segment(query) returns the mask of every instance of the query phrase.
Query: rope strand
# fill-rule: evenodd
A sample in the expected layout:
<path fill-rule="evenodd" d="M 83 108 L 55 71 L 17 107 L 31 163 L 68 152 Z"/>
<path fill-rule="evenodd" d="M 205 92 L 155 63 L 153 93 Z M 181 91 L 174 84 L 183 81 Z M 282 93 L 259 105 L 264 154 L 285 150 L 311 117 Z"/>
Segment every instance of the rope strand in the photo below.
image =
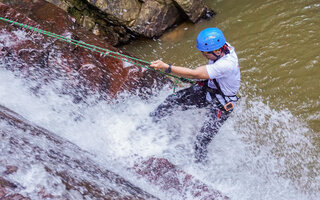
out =
<path fill-rule="evenodd" d="M 101 57 L 106 55 L 113 58 L 139 66 L 144 68 L 147 69 L 155 71 L 163 75 L 172 77 L 180 80 L 183 82 L 187 83 L 194 84 L 195 82 L 189 79 L 188 79 L 170 74 L 168 74 L 159 70 L 155 70 L 154 68 L 150 68 L 150 62 L 140 59 L 136 58 L 107 49 L 92 45 L 79 40 L 76 40 L 69 38 L 47 31 L 37 28 L 21 23 L 8 19 L 1 17 L 0 16 L 0 20 L 1 20 L 10 24 L 19 26 L 20 27 L 31 31 L 40 33 L 59 40 L 65 42 L 67 42 L 76 46 L 79 46 L 94 52 L 100 53 Z M 141 64 L 137 62 L 145 63 L 146 64 Z M 131 61 L 127 59 L 135 60 Z M 116 54 L 114 55 L 111 54 Z M 133 61 L 138 61 L 136 62 Z"/>

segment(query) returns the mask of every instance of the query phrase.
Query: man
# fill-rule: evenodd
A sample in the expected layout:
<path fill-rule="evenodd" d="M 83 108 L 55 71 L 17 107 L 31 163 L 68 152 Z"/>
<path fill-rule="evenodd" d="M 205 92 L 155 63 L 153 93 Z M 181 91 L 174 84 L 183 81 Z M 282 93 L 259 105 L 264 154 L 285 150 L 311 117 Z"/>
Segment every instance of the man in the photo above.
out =
<path fill-rule="evenodd" d="M 238 99 L 236 95 L 240 86 L 240 71 L 238 63 L 238 59 L 233 47 L 228 43 L 227 43 L 222 31 L 217 28 L 207 28 L 200 32 L 197 38 L 197 49 L 201 51 L 203 55 L 209 60 L 209 64 L 192 69 L 184 67 L 174 66 L 165 63 L 159 60 L 151 62 L 151 67 L 152 67 L 158 70 L 165 70 L 166 73 L 172 73 L 183 78 L 198 79 L 204 79 L 207 81 L 198 82 L 199 84 L 194 85 L 189 88 L 178 91 L 177 93 L 168 97 L 151 115 L 156 121 L 164 116 L 173 112 L 175 108 L 180 107 L 184 110 L 194 107 L 202 108 L 207 107 L 207 114 L 205 118 L 200 118 L 204 123 L 199 133 L 196 137 L 195 146 L 195 162 L 204 162 L 207 156 L 207 147 L 222 125 L 230 115 L 234 108 L 235 104 Z"/>

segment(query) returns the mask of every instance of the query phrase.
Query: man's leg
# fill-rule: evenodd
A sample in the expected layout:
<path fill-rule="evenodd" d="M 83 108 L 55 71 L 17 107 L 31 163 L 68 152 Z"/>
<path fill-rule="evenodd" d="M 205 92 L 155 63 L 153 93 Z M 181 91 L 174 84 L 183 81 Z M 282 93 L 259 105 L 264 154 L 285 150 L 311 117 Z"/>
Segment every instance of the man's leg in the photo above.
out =
<path fill-rule="evenodd" d="M 204 162 L 207 157 L 207 147 L 211 141 L 218 132 L 220 128 L 230 115 L 230 112 L 221 111 L 221 110 L 213 105 L 207 110 L 209 110 L 209 114 L 208 118 L 205 122 L 199 133 L 196 137 L 195 146 L 195 161 L 198 162 Z"/>
<path fill-rule="evenodd" d="M 191 107 L 194 106 L 200 108 L 205 106 L 209 104 L 208 103 L 205 98 L 206 94 L 206 92 L 203 88 L 203 87 L 196 85 L 194 85 L 190 87 L 179 91 L 167 97 L 165 101 L 157 107 L 157 109 L 153 111 L 150 115 L 153 119 L 156 123 L 157 122 L 163 117 L 172 114 L 175 109 L 181 108 L 182 110 L 186 110 Z"/>

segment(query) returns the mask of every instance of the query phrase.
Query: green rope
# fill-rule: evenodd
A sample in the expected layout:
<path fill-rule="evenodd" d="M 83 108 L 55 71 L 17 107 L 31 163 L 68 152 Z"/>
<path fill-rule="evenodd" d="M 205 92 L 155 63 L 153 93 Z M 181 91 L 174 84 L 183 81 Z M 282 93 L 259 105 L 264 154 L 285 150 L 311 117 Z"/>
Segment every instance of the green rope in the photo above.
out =
<path fill-rule="evenodd" d="M 56 39 L 76 45 L 94 52 L 100 53 L 101 55 L 105 55 L 132 64 L 151 70 L 155 71 L 164 75 L 172 77 L 181 80 L 182 82 L 194 84 L 195 82 L 189 79 L 188 79 L 170 74 L 168 74 L 159 70 L 155 70 L 154 68 L 150 68 L 150 62 L 140 59 L 136 58 L 116 52 L 96 46 L 80 41 L 69 38 L 64 37 L 64 36 L 53 33 L 21 23 L 1 17 L 0 16 L 0 20 L 1 20 L 10 24 L 19 26 L 20 27 L 25 29 L 43 34 Z M 138 62 L 145 63 L 145 64 L 136 63 Z M 135 60 L 131 61 L 127 59 Z M 114 55 L 111 54 L 116 54 Z M 175 85 L 174 88 L 175 90 Z"/>
<path fill-rule="evenodd" d="M 175 96 L 175 90 L 177 85 L 179 81 L 179 79 L 177 79 L 175 85 L 174 83 L 173 92 L 173 96 Z"/>

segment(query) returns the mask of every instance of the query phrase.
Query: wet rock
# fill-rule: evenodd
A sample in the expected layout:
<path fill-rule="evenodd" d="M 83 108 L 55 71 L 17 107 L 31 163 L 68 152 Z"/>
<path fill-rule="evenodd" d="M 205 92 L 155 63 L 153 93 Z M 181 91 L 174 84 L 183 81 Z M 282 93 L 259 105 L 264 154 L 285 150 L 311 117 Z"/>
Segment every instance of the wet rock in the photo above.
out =
<path fill-rule="evenodd" d="M 1 199 L 6 195 L 6 191 L 4 187 L 0 186 L 0 199 Z"/>
<path fill-rule="evenodd" d="M 20 71 L 24 77 L 31 77 L 39 80 L 39 85 L 32 89 L 37 92 L 41 86 L 49 82 L 62 77 L 68 81 L 63 91 L 68 93 L 83 94 L 79 97 L 74 97 L 80 100 L 92 91 L 97 92 L 103 97 L 110 99 L 116 97 L 119 92 L 126 91 L 135 91 L 147 88 L 149 96 L 153 88 L 159 88 L 164 84 L 168 83 L 169 79 L 164 79 L 154 72 L 135 65 L 128 66 L 126 62 L 120 60 L 112 57 L 104 56 L 81 47 L 78 45 L 71 44 L 52 38 L 14 27 L 3 22 L 0 22 L 0 28 L 3 34 L 7 34 L 6 38 L 2 42 L 0 55 L 3 59 L 1 62 L 7 63 L 6 67 L 14 71 Z M 43 0 L 25 0 L 23 1 L 9 1 L 7 5 L 0 3 L 0 15 L 25 24 L 62 35 L 66 37 L 110 50 L 114 52 L 119 52 L 118 49 L 105 42 L 99 37 L 78 26 L 70 16 L 66 12 L 55 6 Z M 120 57 L 118 54 L 113 56 Z M 133 61 L 132 60 L 124 58 L 129 61 Z"/>
<path fill-rule="evenodd" d="M 11 166 L 6 166 L 6 171 L 4 173 L 8 175 L 11 174 L 15 173 L 18 171 L 18 167 L 16 166 L 9 165 Z"/>
<path fill-rule="evenodd" d="M 18 162 L 20 168 L 24 170 L 24 173 L 31 169 L 36 169 L 37 173 L 41 174 L 40 178 L 43 182 L 37 182 L 35 188 L 28 193 L 41 199 L 49 198 L 52 199 L 102 199 L 159 199 L 131 183 L 124 178 L 105 168 L 108 166 L 101 166 L 91 159 L 91 155 L 87 152 L 82 150 L 75 145 L 36 125 L 32 124 L 16 113 L 0 105 L 0 122 L 8 125 L 0 127 L 0 131 L 2 134 L 2 144 L 0 147 L 2 154 L 7 154 L 10 148 L 12 158 L 10 162 Z M 229 198 L 184 171 L 163 158 L 151 158 L 146 161 L 140 161 L 131 168 L 128 168 L 129 172 L 137 174 L 137 178 L 142 178 L 149 185 L 157 189 L 162 193 L 167 195 L 184 199 L 211 199 L 209 200 L 221 199 L 228 200 Z M 15 198 L 25 198 L 17 193 L 26 188 L 20 186 L 24 182 L 20 182 L 16 185 L 5 179 L 7 175 L 0 177 L 0 195 Z M 7 193 L 5 188 L 12 191 L 14 188 L 15 197 L 12 192 Z M 61 191 L 52 195 L 52 189 Z"/>
<path fill-rule="evenodd" d="M 218 191 L 205 184 L 191 175 L 185 172 L 177 167 L 171 163 L 167 159 L 161 158 L 150 158 L 149 160 L 141 162 L 136 164 L 133 169 L 137 173 L 148 180 L 150 184 L 154 185 L 154 187 L 160 188 L 160 190 L 172 193 L 173 197 L 175 195 L 184 199 L 208 199 L 213 200 L 217 199 L 222 200 L 229 200 L 229 198 Z"/>
<path fill-rule="evenodd" d="M 5 187 L 12 189 L 13 189 L 17 188 L 17 185 L 7 180 L 2 177 L 0 177 L 0 186 Z"/>
<path fill-rule="evenodd" d="M 12 192 L 6 190 L 5 187 L 0 186 L 0 199 L 3 200 L 31 200 L 31 199 L 20 194 L 19 194 Z"/>
<path fill-rule="evenodd" d="M 3 200 L 32 200 L 30 198 L 26 197 L 22 196 L 24 195 L 18 194 L 13 194 L 9 195 L 3 198 Z"/>
<path fill-rule="evenodd" d="M 28 192 L 35 199 L 100 199 L 104 200 L 111 199 L 127 199 L 140 200 L 147 199 L 149 200 L 158 199 L 128 181 L 124 178 L 106 169 L 106 166 L 101 166 L 91 159 L 92 155 L 73 144 L 40 127 L 36 126 L 12 111 L 4 107 L 0 106 L 0 123 L 6 125 L 0 127 L 0 131 L 2 134 L 0 150 L 0 156 L 6 155 L 10 148 L 11 154 L 10 162 L 17 162 L 18 167 L 26 173 L 31 170 L 29 174 L 28 179 L 34 178 L 34 182 Z M 4 177 L 0 177 L 0 199 L 30 199 L 18 194 L 23 190 L 30 185 L 25 184 L 23 179 L 18 179 L 16 185 L 7 180 L 7 175 L 4 175 Z"/>

